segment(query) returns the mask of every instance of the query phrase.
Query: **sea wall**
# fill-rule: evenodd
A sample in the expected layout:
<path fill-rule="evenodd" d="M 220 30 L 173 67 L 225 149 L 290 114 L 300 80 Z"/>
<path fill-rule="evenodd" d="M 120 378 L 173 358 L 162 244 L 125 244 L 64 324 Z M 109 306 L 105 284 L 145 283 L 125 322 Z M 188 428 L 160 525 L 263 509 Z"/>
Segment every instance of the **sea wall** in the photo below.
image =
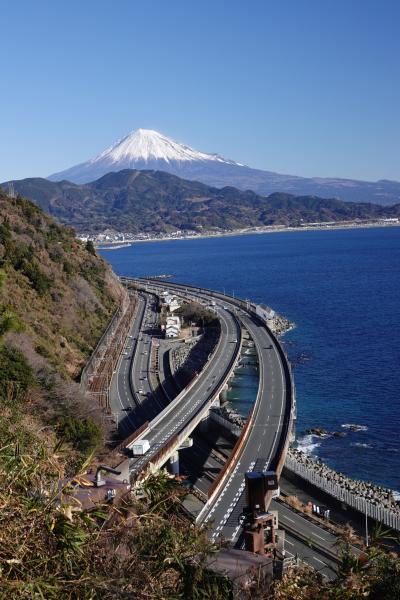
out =
<path fill-rule="evenodd" d="M 326 493 L 372 519 L 383 523 L 390 528 L 400 531 L 400 508 L 393 495 L 392 491 L 369 482 L 354 480 L 330 468 L 320 461 L 313 458 L 298 450 L 291 448 L 288 452 L 285 464 L 286 469 L 294 473 L 306 481 L 314 485 Z"/>

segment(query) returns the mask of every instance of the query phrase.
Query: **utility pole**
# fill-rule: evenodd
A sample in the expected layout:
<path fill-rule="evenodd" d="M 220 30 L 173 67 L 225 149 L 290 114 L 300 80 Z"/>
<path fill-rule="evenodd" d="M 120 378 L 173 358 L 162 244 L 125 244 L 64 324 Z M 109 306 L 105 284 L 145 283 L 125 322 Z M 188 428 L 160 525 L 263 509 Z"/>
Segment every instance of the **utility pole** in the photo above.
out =
<path fill-rule="evenodd" d="M 368 517 L 367 508 L 367 504 L 365 501 L 365 531 L 366 545 L 368 548 L 369 544 L 368 527 Z"/>

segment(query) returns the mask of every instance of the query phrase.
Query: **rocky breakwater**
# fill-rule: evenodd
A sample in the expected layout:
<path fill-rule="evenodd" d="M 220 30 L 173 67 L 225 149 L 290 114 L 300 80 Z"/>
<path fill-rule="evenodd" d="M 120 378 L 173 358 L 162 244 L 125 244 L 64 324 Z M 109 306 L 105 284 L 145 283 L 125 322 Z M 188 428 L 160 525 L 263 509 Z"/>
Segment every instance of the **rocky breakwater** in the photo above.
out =
<path fill-rule="evenodd" d="M 352 479 L 349 477 L 328 467 L 318 459 L 313 458 L 301 451 L 291 448 L 288 452 L 288 457 L 295 460 L 299 464 L 323 478 L 328 482 L 335 484 L 354 495 L 362 498 L 370 503 L 387 509 L 395 513 L 400 516 L 400 507 L 391 490 L 372 483 Z"/>
<path fill-rule="evenodd" d="M 245 423 L 245 419 L 239 414 L 227 403 L 216 409 L 221 416 L 237 427 L 242 428 Z"/>
<path fill-rule="evenodd" d="M 272 326 L 271 328 L 275 335 L 279 336 L 284 334 L 295 327 L 295 324 L 290 321 L 285 317 L 281 315 L 275 313 L 273 320 Z"/>

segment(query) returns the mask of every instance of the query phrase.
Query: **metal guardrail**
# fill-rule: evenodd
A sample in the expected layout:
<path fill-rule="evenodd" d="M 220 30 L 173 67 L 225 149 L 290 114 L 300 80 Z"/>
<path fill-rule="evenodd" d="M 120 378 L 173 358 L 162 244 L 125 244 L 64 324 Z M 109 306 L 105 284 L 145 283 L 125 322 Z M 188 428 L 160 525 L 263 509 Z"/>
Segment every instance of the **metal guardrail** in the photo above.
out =
<path fill-rule="evenodd" d="M 117 448 L 120 451 L 130 447 L 132 443 L 136 440 L 141 436 L 142 436 L 143 432 L 147 430 L 149 422 L 147 420 L 144 424 L 137 429 L 127 438 L 121 442 Z"/>

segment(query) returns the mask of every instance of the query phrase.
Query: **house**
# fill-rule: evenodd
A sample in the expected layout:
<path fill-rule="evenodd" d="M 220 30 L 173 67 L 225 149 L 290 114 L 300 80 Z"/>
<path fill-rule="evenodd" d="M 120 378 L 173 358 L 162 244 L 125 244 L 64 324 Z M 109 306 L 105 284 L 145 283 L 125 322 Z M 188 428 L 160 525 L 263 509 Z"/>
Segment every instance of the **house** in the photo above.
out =
<path fill-rule="evenodd" d="M 176 310 L 180 308 L 180 304 L 177 298 L 173 297 L 172 298 L 168 304 L 169 310 L 172 313 Z"/>
<path fill-rule="evenodd" d="M 180 334 L 181 329 L 181 325 L 180 318 L 176 316 L 170 316 L 172 317 L 167 317 L 165 329 L 165 337 L 168 338 L 178 338 Z"/>

